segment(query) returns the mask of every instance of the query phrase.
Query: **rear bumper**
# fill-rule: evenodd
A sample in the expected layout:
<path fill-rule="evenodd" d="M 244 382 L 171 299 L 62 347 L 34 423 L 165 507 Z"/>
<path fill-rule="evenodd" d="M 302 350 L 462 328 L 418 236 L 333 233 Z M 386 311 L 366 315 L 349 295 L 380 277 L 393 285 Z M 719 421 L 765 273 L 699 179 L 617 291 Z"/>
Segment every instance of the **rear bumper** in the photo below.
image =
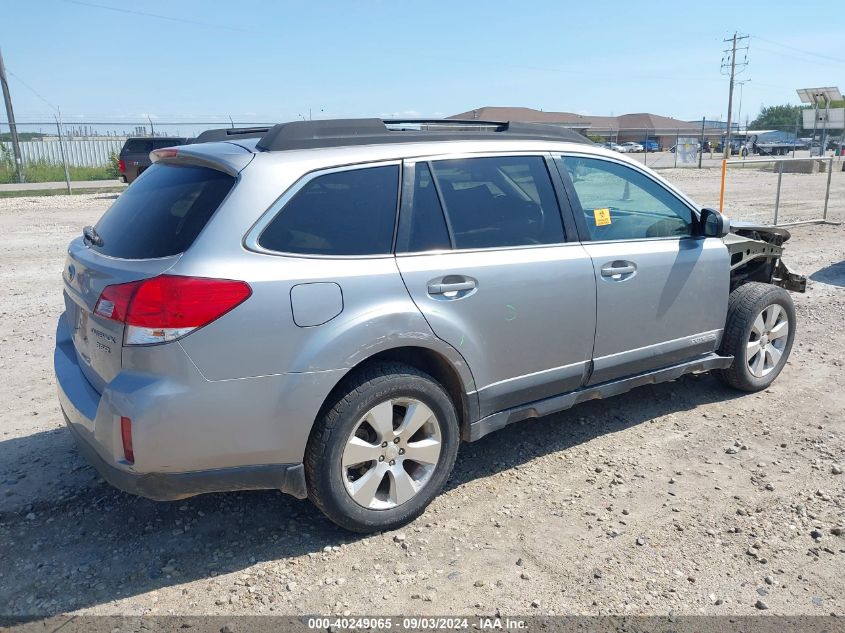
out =
<path fill-rule="evenodd" d="M 314 418 L 336 375 L 287 374 L 216 382 L 204 379 L 178 344 L 159 347 L 158 358 L 172 375 L 124 369 L 99 393 L 83 375 L 65 315 L 61 315 L 57 328 L 54 362 L 59 401 L 68 426 L 83 456 L 109 483 L 128 492 L 157 500 L 176 499 L 207 492 L 258 489 L 277 489 L 302 499 L 307 497 L 302 458 Z M 131 417 L 135 463 L 125 460 L 119 428 L 121 416 Z"/>
<path fill-rule="evenodd" d="M 65 420 L 81 454 L 109 484 L 128 493 L 160 501 L 181 499 L 203 493 L 245 490 L 276 489 L 301 499 L 307 498 L 305 476 L 302 464 L 269 464 L 179 473 L 153 473 L 139 474 L 121 469 L 106 462 L 89 442 L 85 440 L 65 413 Z"/>

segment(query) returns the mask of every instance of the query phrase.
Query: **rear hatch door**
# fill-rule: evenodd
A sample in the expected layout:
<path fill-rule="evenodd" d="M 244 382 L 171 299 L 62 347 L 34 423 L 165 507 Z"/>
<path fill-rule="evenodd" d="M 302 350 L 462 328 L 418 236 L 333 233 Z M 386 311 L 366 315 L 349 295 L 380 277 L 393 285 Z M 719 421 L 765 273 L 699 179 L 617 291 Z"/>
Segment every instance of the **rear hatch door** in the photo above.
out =
<path fill-rule="evenodd" d="M 235 184 L 235 176 L 209 167 L 192 164 L 154 164 L 144 178 L 125 190 L 94 227 L 94 233 L 101 241 L 96 242 L 80 237 L 71 242 L 63 274 L 68 325 L 73 329 L 73 341 L 82 371 L 94 388 L 101 392 L 105 385 L 116 376 L 122 367 L 123 323 L 96 315 L 95 309 L 102 292 L 108 286 L 142 280 L 162 274 L 174 265 L 195 240 Z"/>
<path fill-rule="evenodd" d="M 178 260 L 179 256 L 147 260 L 125 260 L 106 257 L 89 248 L 81 237 L 74 240 L 69 247 L 64 270 L 65 305 L 67 322 L 72 331 L 72 338 L 82 372 L 97 391 L 101 392 L 106 384 L 120 372 L 124 327 L 122 323 L 95 315 L 94 310 L 101 293 L 108 286 L 156 276 L 163 273 Z"/>

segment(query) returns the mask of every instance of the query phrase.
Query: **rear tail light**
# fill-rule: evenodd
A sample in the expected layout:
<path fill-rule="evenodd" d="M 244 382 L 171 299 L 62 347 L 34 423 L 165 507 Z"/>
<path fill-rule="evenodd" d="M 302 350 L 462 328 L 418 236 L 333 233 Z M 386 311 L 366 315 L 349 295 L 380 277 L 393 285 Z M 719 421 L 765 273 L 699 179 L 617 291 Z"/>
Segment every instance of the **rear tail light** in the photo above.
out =
<path fill-rule="evenodd" d="M 121 417 L 120 421 L 121 429 L 121 434 L 124 456 L 127 462 L 134 463 L 134 454 L 132 442 L 132 432 L 131 419 L 127 417 Z"/>
<path fill-rule="evenodd" d="M 125 345 L 144 345 L 168 342 L 182 337 L 216 320 L 246 300 L 251 294 L 251 287 L 244 281 L 165 275 L 144 280 L 109 286 L 104 289 L 96 304 L 94 313 L 100 317 L 124 323 L 126 327 L 124 341 Z"/>
<path fill-rule="evenodd" d="M 125 162 L 123 159 L 119 159 L 118 163 L 119 171 L 119 172 L 124 173 L 126 172 Z"/>

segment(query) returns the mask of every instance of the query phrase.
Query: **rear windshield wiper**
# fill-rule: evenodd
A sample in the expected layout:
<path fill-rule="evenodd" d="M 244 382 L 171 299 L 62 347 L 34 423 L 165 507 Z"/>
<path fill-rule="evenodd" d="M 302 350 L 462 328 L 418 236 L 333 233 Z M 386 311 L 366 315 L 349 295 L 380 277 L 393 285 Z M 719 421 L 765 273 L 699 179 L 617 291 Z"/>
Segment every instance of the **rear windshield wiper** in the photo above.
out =
<path fill-rule="evenodd" d="M 85 241 L 89 242 L 94 246 L 103 247 L 104 242 L 101 236 L 97 233 L 96 229 L 92 226 L 85 226 L 83 229 L 83 236 Z"/>

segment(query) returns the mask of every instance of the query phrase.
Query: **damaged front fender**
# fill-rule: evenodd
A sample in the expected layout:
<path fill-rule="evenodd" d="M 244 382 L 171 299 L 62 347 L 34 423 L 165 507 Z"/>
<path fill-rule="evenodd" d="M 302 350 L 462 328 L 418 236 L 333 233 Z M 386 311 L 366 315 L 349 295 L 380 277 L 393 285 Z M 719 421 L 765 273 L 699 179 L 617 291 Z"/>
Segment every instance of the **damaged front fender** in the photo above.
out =
<path fill-rule="evenodd" d="M 803 293 L 806 291 L 807 277 L 792 271 L 782 259 L 778 259 L 775 268 L 771 283 L 778 285 L 788 290 Z"/>
<path fill-rule="evenodd" d="M 731 290 L 744 283 L 752 281 L 774 284 L 796 292 L 806 292 L 806 277 L 791 270 L 782 260 L 783 244 L 792 236 L 785 228 L 740 222 L 734 222 L 731 227 L 731 232 L 723 238 L 730 255 Z"/>

